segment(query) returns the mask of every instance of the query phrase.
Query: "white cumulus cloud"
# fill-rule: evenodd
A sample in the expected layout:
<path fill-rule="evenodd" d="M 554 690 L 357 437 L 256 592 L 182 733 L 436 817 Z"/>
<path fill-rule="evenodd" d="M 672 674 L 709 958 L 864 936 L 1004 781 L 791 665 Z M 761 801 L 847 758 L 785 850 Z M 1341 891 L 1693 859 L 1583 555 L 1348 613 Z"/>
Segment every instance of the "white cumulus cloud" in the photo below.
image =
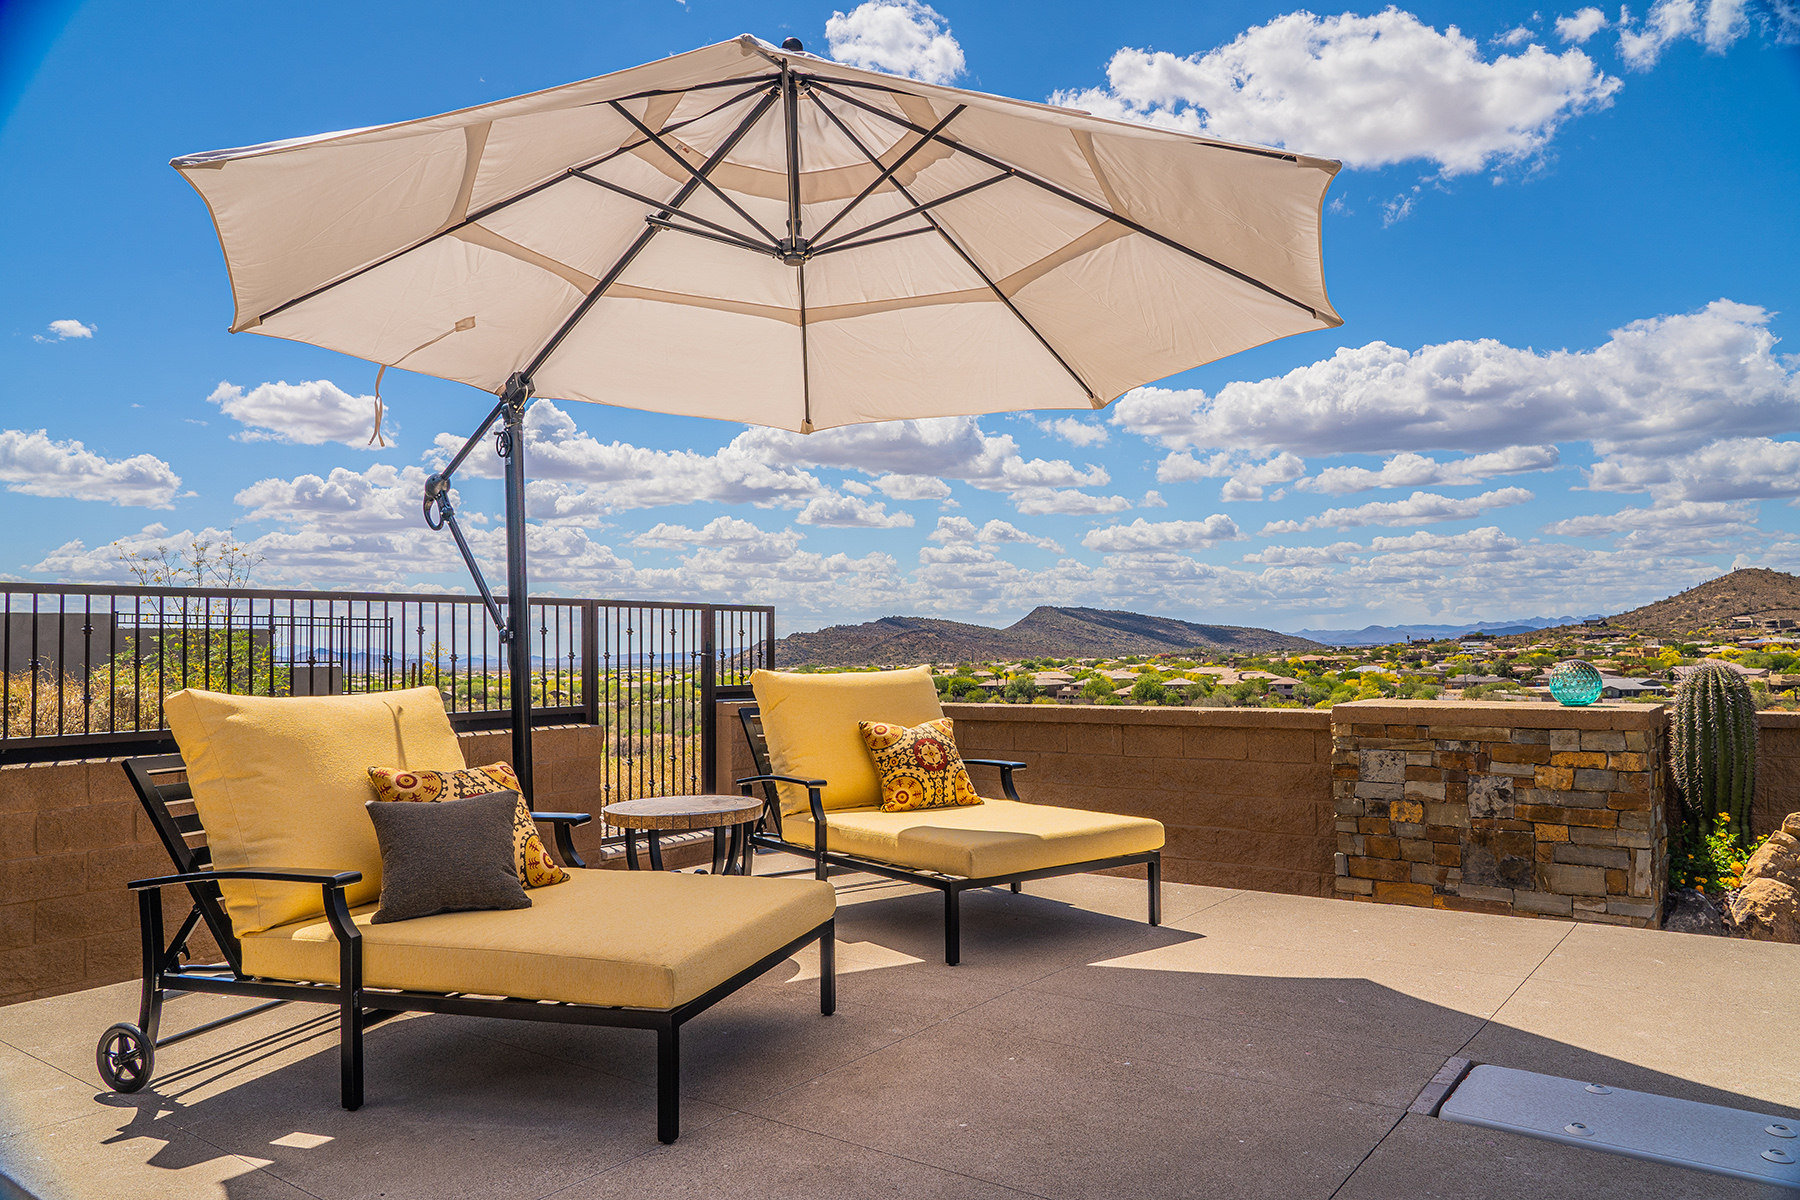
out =
<path fill-rule="evenodd" d="M 1092 530 L 1083 539 L 1083 545 L 1090 550 L 1129 554 L 1201 549 L 1213 546 L 1222 541 L 1241 540 L 1244 536 L 1235 522 L 1226 514 L 1214 514 L 1200 521 L 1173 521 L 1151 522 L 1139 517 L 1128 525 L 1120 524 Z"/>
<path fill-rule="evenodd" d="M 1560 463 L 1560 453 L 1554 445 L 1514 446 L 1500 451 L 1442 463 L 1430 457 L 1409 452 L 1396 455 L 1386 461 L 1378 471 L 1357 467 L 1331 467 L 1310 478 L 1298 480 L 1294 485 L 1297 490 L 1339 495 L 1379 488 L 1434 486 L 1459 486 L 1479 483 L 1493 476 L 1551 469 Z"/>
<path fill-rule="evenodd" d="M 1491 509 L 1521 504 L 1533 500 L 1534 494 L 1526 489 L 1514 487 L 1490 491 L 1474 497 L 1456 498 L 1420 491 L 1401 501 L 1373 502 L 1354 507 L 1330 509 L 1301 521 L 1286 520 L 1268 523 L 1261 532 L 1263 536 L 1303 532 L 1324 528 L 1344 529 L 1372 525 L 1396 526 L 1415 523 L 1435 523 L 1476 517 Z"/>
<path fill-rule="evenodd" d="M 1607 26 L 1608 22 L 1602 10 L 1594 7 L 1584 7 L 1572 15 L 1558 17 L 1555 22 L 1555 30 L 1561 40 L 1583 45 L 1596 33 Z"/>
<path fill-rule="evenodd" d="M 1632 322 L 1594 350 L 1538 352 L 1489 339 L 1456 341 L 1409 351 L 1377 341 L 1275 377 L 1229 384 L 1212 397 L 1199 390 L 1135 389 L 1115 404 L 1114 424 L 1176 450 L 1191 448 L 1286 449 L 1304 455 L 1436 450 L 1482 452 L 1517 445 L 1523 433 L 1535 443 L 1589 441 L 1604 455 L 1623 449 L 1643 453 L 1679 451 L 1713 437 L 1774 435 L 1800 426 L 1800 365 L 1778 356 L 1766 309 L 1720 300 L 1695 313 Z"/>
<path fill-rule="evenodd" d="M 1634 21 L 1628 7 L 1622 7 L 1619 22 L 1619 53 L 1628 66 L 1640 71 L 1652 68 L 1669 45 L 1686 37 L 1698 42 L 1710 53 L 1721 54 L 1750 31 L 1746 0 L 1656 0 L 1641 23 Z M 1772 4 L 1779 37 L 1787 33 L 1795 18 L 1790 6 Z"/>
<path fill-rule="evenodd" d="M 1075 446 L 1082 447 L 1104 444 L 1110 435 L 1104 425 L 1092 420 L 1085 420 L 1075 417 L 1064 417 L 1052 420 L 1033 418 L 1034 423 L 1042 430 Z"/>
<path fill-rule="evenodd" d="M 826 23 L 826 35 L 831 58 L 849 65 L 944 85 L 951 82 L 965 69 L 964 54 L 943 16 L 917 0 L 869 0 L 847 13 L 834 11 Z"/>
<path fill-rule="evenodd" d="M 1631 533 L 1635 531 L 1706 528 L 1734 533 L 1749 532 L 1755 522 L 1757 514 L 1754 505 L 1743 503 L 1683 501 L 1675 504 L 1623 509 L 1615 513 L 1586 515 L 1565 519 L 1545 526 L 1543 532 L 1559 536 L 1586 537 Z"/>
<path fill-rule="evenodd" d="M 1714 501 L 1800 497 L 1800 443 L 1761 437 L 1719 439 L 1682 455 L 1619 455 L 1596 463 L 1588 472 L 1589 486 L 1595 491 L 1647 492 L 1660 503 L 1679 501 Z"/>
<path fill-rule="evenodd" d="M 939 517 L 934 531 L 926 536 L 928 540 L 937 541 L 947 545 L 977 543 L 988 545 L 999 544 L 1028 544 L 1057 553 L 1063 553 L 1063 547 L 1053 539 L 1034 535 L 1005 521 L 994 519 L 979 527 L 966 517 Z"/>
<path fill-rule="evenodd" d="M 1053 102 L 1120 119 L 1142 121 L 1235 141 L 1272 145 L 1342 160 L 1354 167 L 1376 167 L 1411 160 L 1433 161 L 1447 177 L 1537 155 L 1570 117 L 1609 105 L 1621 82 L 1604 74 L 1578 49 L 1553 55 L 1539 45 L 1488 60 L 1474 41 L 1452 26 L 1441 31 L 1391 6 L 1371 16 L 1289 13 L 1246 31 L 1225 46 L 1185 57 L 1168 52 L 1121 48 L 1109 62 L 1107 87 L 1055 93 Z"/>
<path fill-rule="evenodd" d="M 890 528 L 911 527 L 915 522 L 911 514 L 905 512 L 887 513 L 884 502 L 870 502 L 855 496 L 830 494 L 814 498 L 801 509 L 795 519 L 800 524 L 837 527 Z"/>
<path fill-rule="evenodd" d="M 290 385 L 286 381 L 266 382 L 248 391 L 224 381 L 206 398 L 225 413 L 248 428 L 233 437 L 244 442 L 268 441 L 313 445 L 335 442 L 357 448 L 376 448 L 370 444 L 375 428 L 376 402 L 373 396 L 351 396 L 329 380 L 313 380 Z M 391 443 L 399 428 L 391 421 L 383 420 L 383 435 Z"/>
<path fill-rule="evenodd" d="M 1035 487 L 1021 489 L 1013 494 L 1011 498 L 1017 511 L 1025 516 L 1058 514 L 1065 515 L 1102 515 L 1124 511 L 1134 506 L 1129 499 L 1119 495 L 1099 496 L 1072 489 Z"/>
<path fill-rule="evenodd" d="M 57 340 L 82 339 L 92 339 L 97 327 L 72 319 L 58 319 L 50 322 L 48 328 Z M 43 341 L 52 340 L 38 335 L 36 340 Z"/>
<path fill-rule="evenodd" d="M 934 475 L 904 474 L 889 473 L 876 479 L 874 486 L 891 499 L 907 501 L 926 500 L 941 500 L 951 495 L 951 488 L 944 480 Z M 845 484 L 846 490 L 858 490 L 850 486 L 853 481 Z M 858 494 L 869 494 L 865 489 Z M 864 488 L 868 485 L 857 485 Z"/>
<path fill-rule="evenodd" d="M 9 491 L 36 496 L 109 501 L 115 505 L 160 508 L 170 508 L 182 481 L 170 464 L 148 453 L 112 460 L 87 449 L 80 440 L 52 440 L 45 430 L 32 431 L 0 429 L 0 479 Z"/>
<path fill-rule="evenodd" d="M 1243 555 L 1241 561 L 1248 563 L 1258 563 L 1268 566 L 1320 566 L 1343 563 L 1347 556 L 1363 549 L 1358 542 L 1337 542 L 1324 546 L 1268 546 L 1259 551 Z"/>

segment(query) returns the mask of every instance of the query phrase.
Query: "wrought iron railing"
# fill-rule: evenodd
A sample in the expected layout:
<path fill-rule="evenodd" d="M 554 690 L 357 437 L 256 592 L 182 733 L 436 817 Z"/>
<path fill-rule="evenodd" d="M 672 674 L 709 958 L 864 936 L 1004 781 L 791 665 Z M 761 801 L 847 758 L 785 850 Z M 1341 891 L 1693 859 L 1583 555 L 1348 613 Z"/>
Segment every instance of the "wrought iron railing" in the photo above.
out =
<path fill-rule="evenodd" d="M 0 584 L 0 762 L 150 752 L 170 742 L 162 709 L 168 695 L 187 687 L 262 695 L 363 693 L 426 685 L 439 689 L 454 724 L 463 729 L 505 728 L 510 724 L 510 696 L 504 652 L 478 598 L 458 595 Z M 774 664 L 773 607 L 541 597 L 530 601 L 532 723 L 601 725 L 605 750 L 599 783 L 606 802 L 638 795 L 710 791 L 716 754 L 715 699 L 748 694 L 749 671 Z"/>

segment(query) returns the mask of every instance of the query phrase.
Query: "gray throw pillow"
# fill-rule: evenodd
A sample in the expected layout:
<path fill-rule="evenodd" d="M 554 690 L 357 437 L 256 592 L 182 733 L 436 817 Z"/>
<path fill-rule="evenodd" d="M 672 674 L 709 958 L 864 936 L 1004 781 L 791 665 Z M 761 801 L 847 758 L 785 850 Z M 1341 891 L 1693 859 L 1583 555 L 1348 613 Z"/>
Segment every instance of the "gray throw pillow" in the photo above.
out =
<path fill-rule="evenodd" d="M 505 791 L 459 799 L 430 802 L 370 802 L 366 805 L 377 834 L 382 860 L 381 904 L 371 923 L 388 923 L 449 911 L 496 910 L 530 907 L 532 903 L 519 881 L 514 860 L 513 827 L 519 794 Z"/>

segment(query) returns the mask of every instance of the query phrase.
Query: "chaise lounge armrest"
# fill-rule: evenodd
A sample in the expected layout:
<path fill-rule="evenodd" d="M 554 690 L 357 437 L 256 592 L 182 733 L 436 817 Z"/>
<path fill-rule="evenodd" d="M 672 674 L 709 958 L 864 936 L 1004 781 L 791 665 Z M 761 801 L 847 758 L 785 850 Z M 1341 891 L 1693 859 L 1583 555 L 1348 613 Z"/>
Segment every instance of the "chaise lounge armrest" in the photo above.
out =
<path fill-rule="evenodd" d="M 963 758 L 965 766 L 979 765 L 998 767 L 1001 771 L 1003 790 L 1008 799 L 1016 801 L 1020 799 L 1016 791 L 1013 780 L 1013 773 L 1028 766 L 1026 762 L 1011 760 Z"/>
<path fill-rule="evenodd" d="M 784 782 L 806 787 L 815 831 L 815 876 L 821 880 L 828 880 L 828 870 L 825 857 L 827 850 L 827 825 L 820 790 L 828 784 L 825 779 L 809 779 L 770 773 L 739 778 L 736 782 L 745 796 L 750 796 L 750 785 L 757 783 L 775 783 Z"/>
<path fill-rule="evenodd" d="M 324 913 L 340 946 L 340 979 L 361 980 L 362 936 L 351 917 L 344 889 L 364 879 L 362 871 L 330 871 L 301 868 L 285 869 L 234 868 L 193 872 L 133 881 L 126 886 L 140 895 L 140 920 L 144 929 L 155 931 L 151 941 L 161 944 L 161 909 L 154 890 L 165 886 L 236 880 L 278 882 L 320 885 Z"/>
<path fill-rule="evenodd" d="M 281 870 L 279 869 L 240 869 L 207 870 L 133 881 L 127 884 L 128 889 L 136 891 L 179 884 L 192 884 L 225 880 L 254 880 L 259 881 L 319 884 L 328 889 L 341 889 L 361 881 L 363 877 L 360 871 L 327 871 L 298 868 Z"/>
<path fill-rule="evenodd" d="M 571 830 L 575 827 L 589 823 L 592 819 L 591 814 L 563 812 L 541 812 L 533 811 L 530 815 L 534 821 L 544 822 L 552 826 L 558 853 L 566 865 L 584 869 L 587 864 L 576 851 L 573 845 Z"/>

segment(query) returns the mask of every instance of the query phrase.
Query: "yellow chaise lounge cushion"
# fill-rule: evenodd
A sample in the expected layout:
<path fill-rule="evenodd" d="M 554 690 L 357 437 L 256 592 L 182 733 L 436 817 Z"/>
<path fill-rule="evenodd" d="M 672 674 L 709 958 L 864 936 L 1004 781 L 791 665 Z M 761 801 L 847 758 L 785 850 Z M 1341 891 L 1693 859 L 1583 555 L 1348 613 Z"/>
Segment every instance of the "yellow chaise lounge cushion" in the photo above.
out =
<path fill-rule="evenodd" d="M 909 728 L 944 716 L 930 671 L 926 667 L 906 670 L 815 675 L 761 670 L 754 671 L 750 680 L 760 711 L 774 774 L 828 781 L 820 797 L 826 810 L 881 806 L 881 780 L 859 730 L 859 721 L 886 722 Z M 809 809 L 806 790 L 794 785 L 778 784 L 783 813 Z"/>
<path fill-rule="evenodd" d="M 984 878 L 1160 849 L 1164 842 L 1164 827 L 1156 820 L 1003 800 L 988 800 L 979 806 L 893 812 L 870 808 L 827 813 L 827 849 L 902 866 L 971 878 Z M 811 850 L 815 830 L 809 813 L 801 812 L 783 818 L 784 840 Z"/>
<path fill-rule="evenodd" d="M 374 903 L 380 894 L 380 846 L 364 806 L 373 796 L 366 769 L 376 764 L 431 770 L 459 770 L 467 765 L 436 688 L 422 687 L 374 694 L 315 697 L 263 697 L 183 689 L 166 700 L 165 717 L 183 756 L 197 812 L 206 830 L 215 868 L 361 870 L 364 879 L 346 891 L 351 905 Z M 219 885 L 238 937 L 323 912 L 319 887 L 307 885 L 231 881 Z"/>
<path fill-rule="evenodd" d="M 371 924 L 373 904 L 352 911 L 363 936 L 364 981 L 367 986 L 436 992 L 499 993 L 525 999 L 668 1009 L 693 999 L 818 926 L 835 912 L 833 886 L 816 880 L 697 876 L 674 873 L 578 870 L 562 885 L 532 890 L 530 909 L 446 913 L 382 925 Z M 243 965 L 248 974 L 279 979 L 336 983 L 339 946 L 323 918 L 312 918 L 242 938 Z"/>

